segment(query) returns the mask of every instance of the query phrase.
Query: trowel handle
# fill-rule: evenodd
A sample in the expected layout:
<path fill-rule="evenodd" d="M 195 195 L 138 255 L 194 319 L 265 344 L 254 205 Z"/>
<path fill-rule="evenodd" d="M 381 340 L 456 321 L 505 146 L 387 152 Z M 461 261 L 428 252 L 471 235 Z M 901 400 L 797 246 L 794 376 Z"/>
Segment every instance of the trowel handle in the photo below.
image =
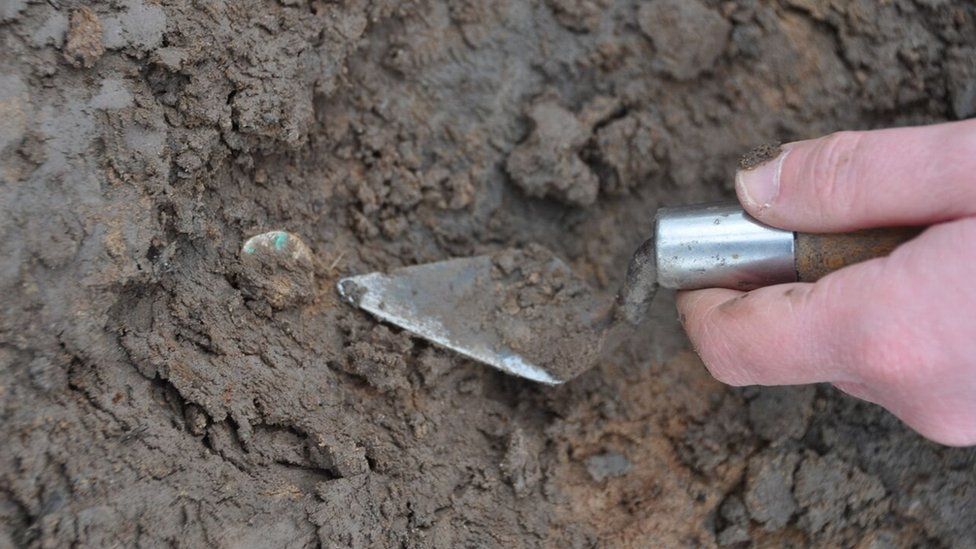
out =
<path fill-rule="evenodd" d="M 848 265 L 890 253 L 894 248 L 918 234 L 919 228 L 874 229 L 840 234 L 804 234 L 773 228 L 758 221 L 747 214 L 737 202 L 660 209 L 657 214 L 654 234 L 658 281 L 661 287 L 676 289 L 695 289 L 717 287 L 747 290 L 780 283 L 816 280 L 829 273 Z"/>
<path fill-rule="evenodd" d="M 849 265 L 878 257 L 886 256 L 901 244 L 917 236 L 922 230 L 916 227 L 898 227 L 892 228 L 871 229 L 847 233 L 825 234 L 794 233 L 795 249 L 795 267 L 798 280 L 804 282 L 813 282 L 832 272 Z"/>

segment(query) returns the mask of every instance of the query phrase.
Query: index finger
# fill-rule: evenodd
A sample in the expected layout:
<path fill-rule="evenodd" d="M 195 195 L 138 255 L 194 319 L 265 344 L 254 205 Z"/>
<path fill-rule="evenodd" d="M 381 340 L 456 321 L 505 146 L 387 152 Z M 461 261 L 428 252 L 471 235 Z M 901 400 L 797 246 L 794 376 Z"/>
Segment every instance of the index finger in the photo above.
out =
<path fill-rule="evenodd" d="M 864 301 L 864 289 L 877 280 L 887 258 L 880 258 L 839 270 L 815 283 L 797 283 L 776 285 L 745 292 L 721 289 L 710 289 L 678 293 L 678 308 L 687 333 L 706 366 L 715 378 L 730 385 L 779 385 L 824 382 L 853 381 L 849 366 L 857 363 L 858 342 L 865 340 L 864 325 L 860 320 Z"/>

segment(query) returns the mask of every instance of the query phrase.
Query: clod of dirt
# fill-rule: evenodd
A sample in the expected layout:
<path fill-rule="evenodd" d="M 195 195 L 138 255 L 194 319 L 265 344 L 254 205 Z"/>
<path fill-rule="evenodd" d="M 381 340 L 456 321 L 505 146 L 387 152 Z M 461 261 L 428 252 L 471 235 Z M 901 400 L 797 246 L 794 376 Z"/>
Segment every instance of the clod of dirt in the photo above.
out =
<path fill-rule="evenodd" d="M 666 139 L 666 134 L 662 124 L 656 117 L 646 113 L 635 113 L 611 122 L 597 131 L 595 140 L 599 159 L 608 169 L 605 177 L 601 177 L 601 192 L 615 195 L 623 194 L 663 172 L 658 157 L 660 153 L 654 149 L 660 146 Z"/>
<path fill-rule="evenodd" d="M 756 147 L 745 154 L 739 160 L 738 165 L 741 170 L 750 170 L 756 168 L 777 157 L 782 151 L 780 144 L 763 144 Z"/>
<path fill-rule="evenodd" d="M 624 476 L 632 469 L 632 465 L 628 458 L 622 453 L 615 451 L 609 451 L 604 453 L 593 455 L 586 459 L 586 469 L 592 479 L 597 482 L 601 482 L 607 478 Z"/>
<path fill-rule="evenodd" d="M 768 531 L 774 531 L 783 528 L 790 520 L 798 507 L 792 492 L 793 482 L 793 473 L 799 460 L 799 455 L 783 447 L 771 447 L 750 459 L 746 479 L 746 485 L 744 501 L 750 516 L 762 525 Z"/>
<path fill-rule="evenodd" d="M 641 30 L 652 42 L 657 52 L 652 62 L 656 68 L 678 80 L 689 80 L 710 69 L 725 49 L 731 29 L 730 23 L 699 0 L 658 0 L 640 5 L 637 15 L 637 22 Z"/>
<path fill-rule="evenodd" d="M 102 34 L 102 25 L 97 15 L 88 6 L 82 6 L 72 14 L 64 48 L 64 57 L 72 66 L 88 68 L 92 67 L 105 51 Z"/>
<path fill-rule="evenodd" d="M 797 524 L 811 535 L 823 534 L 828 535 L 836 533 L 846 523 L 853 523 L 863 528 L 872 527 L 888 512 L 889 504 L 884 486 L 879 479 L 862 471 L 855 466 L 834 457 L 823 457 L 808 453 L 796 472 L 794 493 L 796 500 L 804 511 Z"/>
<path fill-rule="evenodd" d="M 241 267 L 240 272 L 241 288 L 250 298 L 266 301 L 273 309 L 282 309 L 310 300 L 314 291 L 314 269 L 311 251 L 303 241 L 295 235 L 284 231 L 276 230 L 250 237 L 242 246 L 239 258 Z"/>
<path fill-rule="evenodd" d="M 518 146 L 509 156 L 506 164 L 507 170 L 517 186 L 530 196 L 552 198 L 571 205 L 587 206 L 595 202 L 599 188 L 599 179 L 580 158 L 579 153 L 591 135 L 590 129 L 571 112 L 550 99 L 532 106 L 528 114 L 535 127 L 527 140 Z"/>
<path fill-rule="evenodd" d="M 519 498 L 526 496 L 536 487 L 541 479 L 541 472 L 537 456 L 538 450 L 533 442 L 529 440 L 520 428 L 516 428 L 510 435 L 505 456 L 500 465 L 501 470 Z"/>

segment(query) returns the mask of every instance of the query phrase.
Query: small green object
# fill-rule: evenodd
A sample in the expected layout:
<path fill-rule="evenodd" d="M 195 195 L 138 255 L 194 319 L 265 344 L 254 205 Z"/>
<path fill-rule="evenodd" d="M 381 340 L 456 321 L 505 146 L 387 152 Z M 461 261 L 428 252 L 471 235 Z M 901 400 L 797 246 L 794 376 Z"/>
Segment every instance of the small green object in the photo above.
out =
<path fill-rule="evenodd" d="M 288 241 L 288 234 L 284 232 L 279 232 L 275 237 L 274 241 L 274 245 L 275 249 L 279 251 L 285 248 Z"/>

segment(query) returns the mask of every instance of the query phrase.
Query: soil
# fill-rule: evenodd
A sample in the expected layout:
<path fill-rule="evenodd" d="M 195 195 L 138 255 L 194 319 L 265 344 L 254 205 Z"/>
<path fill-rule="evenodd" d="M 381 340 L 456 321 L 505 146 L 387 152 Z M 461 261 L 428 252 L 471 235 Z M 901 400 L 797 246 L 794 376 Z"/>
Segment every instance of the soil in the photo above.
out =
<path fill-rule="evenodd" d="M 759 143 L 792 141 L 839 130 L 937 122 L 976 115 L 976 7 L 948 0 L 723 2 L 715 0 L 592 1 L 278 0 L 197 3 L 184 0 L 8 0 L 0 4 L 0 412 L 0 545 L 29 546 L 567 546 L 718 545 L 973 546 L 976 539 L 976 451 L 927 443 L 879 408 L 824 388 L 731 389 L 714 382 L 687 348 L 668 293 L 659 294 L 643 330 L 572 382 L 550 389 L 459 358 L 384 324 L 341 301 L 333 289 L 340 276 L 537 244 L 552 250 L 610 301 L 634 249 L 648 237 L 655 207 L 729 197 L 737 157 Z M 291 243 L 279 250 L 272 235 L 249 257 L 246 241 L 281 230 Z"/>
<path fill-rule="evenodd" d="M 739 159 L 738 166 L 740 170 L 750 170 L 760 166 L 780 155 L 782 149 L 780 144 L 763 144 L 756 147 L 745 154 Z"/>

